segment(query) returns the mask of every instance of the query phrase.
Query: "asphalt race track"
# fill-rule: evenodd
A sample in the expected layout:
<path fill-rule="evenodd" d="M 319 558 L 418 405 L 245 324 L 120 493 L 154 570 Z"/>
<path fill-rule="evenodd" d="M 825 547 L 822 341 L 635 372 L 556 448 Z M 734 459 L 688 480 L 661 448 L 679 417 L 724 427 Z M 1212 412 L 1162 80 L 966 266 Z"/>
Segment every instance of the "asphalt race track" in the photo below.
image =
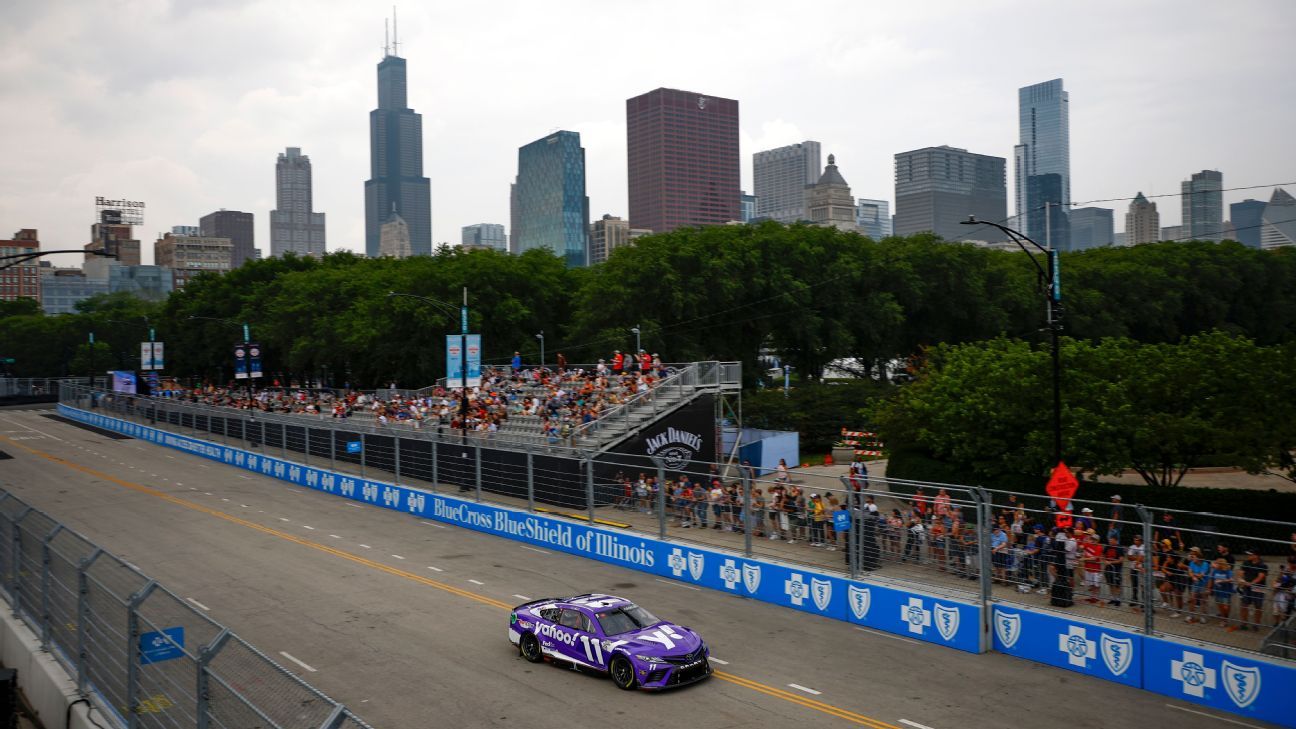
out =
<path fill-rule="evenodd" d="M 0 409 L 0 449 L 13 457 L 0 462 L 0 486 L 130 562 L 380 729 L 439 727 L 527 727 L 561 729 L 598 722 L 637 727 L 908 727 L 912 729 L 1025 726 L 1109 727 L 1113 728 L 1258 726 L 1187 703 L 993 653 L 976 656 L 663 579 L 312 492 L 133 439 L 117 440 L 41 416 L 50 410 Z M 506 639 L 509 607 L 526 599 L 593 591 L 629 596 L 660 616 L 695 628 L 710 644 L 718 673 L 712 680 L 662 695 L 619 691 L 607 679 L 523 661 Z"/>

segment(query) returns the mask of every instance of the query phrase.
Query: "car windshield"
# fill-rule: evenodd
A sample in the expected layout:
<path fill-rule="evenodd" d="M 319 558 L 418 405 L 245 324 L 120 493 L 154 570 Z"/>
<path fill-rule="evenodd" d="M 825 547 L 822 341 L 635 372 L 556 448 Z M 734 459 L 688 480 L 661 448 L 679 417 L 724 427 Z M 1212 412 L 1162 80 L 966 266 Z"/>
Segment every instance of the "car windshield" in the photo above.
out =
<path fill-rule="evenodd" d="M 630 632 L 658 624 L 660 620 L 644 609 L 635 605 L 626 605 L 614 610 L 597 613 L 597 617 L 605 635 L 611 636 Z"/>

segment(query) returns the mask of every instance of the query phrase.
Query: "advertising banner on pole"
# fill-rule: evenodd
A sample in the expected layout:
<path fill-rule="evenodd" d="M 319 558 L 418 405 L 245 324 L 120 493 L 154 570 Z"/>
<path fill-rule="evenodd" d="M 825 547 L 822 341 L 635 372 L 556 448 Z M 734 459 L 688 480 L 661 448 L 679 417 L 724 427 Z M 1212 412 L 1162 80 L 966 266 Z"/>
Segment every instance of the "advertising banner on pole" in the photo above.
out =
<path fill-rule="evenodd" d="M 140 370 L 145 371 L 149 371 L 154 369 L 153 358 L 153 342 L 140 342 Z"/>
<path fill-rule="evenodd" d="M 246 379 L 248 376 L 248 371 L 247 348 L 245 344 L 237 344 L 234 348 L 234 375 L 236 379 Z"/>
<path fill-rule="evenodd" d="M 153 362 L 153 369 L 159 371 L 164 369 L 164 343 L 160 341 L 156 341 L 152 343 L 153 345 L 153 354 L 152 358 Z"/>
<path fill-rule="evenodd" d="M 249 376 L 252 378 L 259 378 L 263 376 L 262 370 L 261 353 L 260 345 L 252 342 L 248 347 Z"/>
<path fill-rule="evenodd" d="M 463 367 L 463 354 L 461 350 L 463 335 L 446 335 L 447 386 L 453 388 L 462 387 Z M 481 334 L 470 334 L 466 336 L 467 346 L 467 366 L 468 383 L 469 387 L 481 385 Z"/>

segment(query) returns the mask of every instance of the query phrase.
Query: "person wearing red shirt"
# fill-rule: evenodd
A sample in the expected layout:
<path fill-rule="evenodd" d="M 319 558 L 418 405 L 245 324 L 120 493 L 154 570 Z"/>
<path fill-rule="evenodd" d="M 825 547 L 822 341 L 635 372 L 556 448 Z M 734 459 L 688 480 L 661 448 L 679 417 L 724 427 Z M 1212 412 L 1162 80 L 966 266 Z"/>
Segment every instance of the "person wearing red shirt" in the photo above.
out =
<path fill-rule="evenodd" d="M 612 366 L 613 372 L 618 375 L 622 373 L 625 361 L 625 356 L 620 350 L 616 350 L 614 354 Z"/>
<path fill-rule="evenodd" d="M 1104 547 L 1099 541 L 1095 529 L 1083 533 L 1084 541 L 1080 544 L 1083 552 L 1082 565 L 1084 573 L 1084 581 L 1089 594 L 1085 601 L 1091 603 L 1098 603 L 1103 579 L 1102 574 L 1103 557 Z"/>

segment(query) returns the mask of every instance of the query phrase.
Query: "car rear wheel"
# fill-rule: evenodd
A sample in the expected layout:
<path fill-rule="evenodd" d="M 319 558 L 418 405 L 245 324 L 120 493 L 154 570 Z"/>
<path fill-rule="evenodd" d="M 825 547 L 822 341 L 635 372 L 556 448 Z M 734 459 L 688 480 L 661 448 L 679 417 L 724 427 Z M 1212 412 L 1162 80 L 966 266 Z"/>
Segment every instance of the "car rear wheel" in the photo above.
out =
<path fill-rule="evenodd" d="M 543 660 L 540 644 L 534 634 L 527 633 L 522 636 L 519 642 L 519 651 L 522 657 L 529 662 L 538 663 Z"/>
<path fill-rule="evenodd" d="M 631 662 L 623 656 L 617 656 L 612 661 L 609 667 L 609 673 L 613 681 L 618 688 L 625 690 L 631 690 L 635 688 L 637 683 Z"/>

